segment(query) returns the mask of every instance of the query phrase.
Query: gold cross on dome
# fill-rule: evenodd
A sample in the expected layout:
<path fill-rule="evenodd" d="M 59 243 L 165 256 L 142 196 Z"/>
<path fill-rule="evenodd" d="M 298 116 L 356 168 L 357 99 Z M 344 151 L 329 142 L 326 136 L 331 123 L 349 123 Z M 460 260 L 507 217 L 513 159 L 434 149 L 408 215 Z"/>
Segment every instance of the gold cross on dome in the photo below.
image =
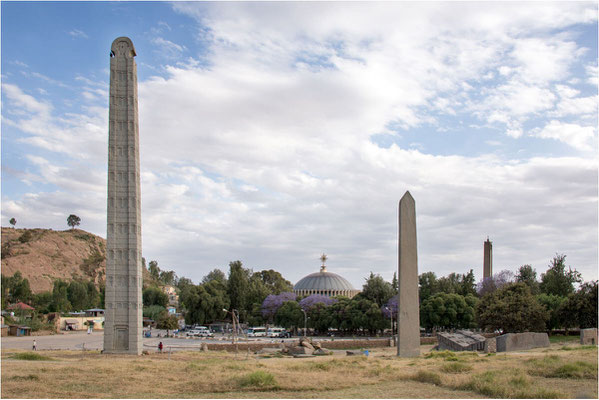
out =
<path fill-rule="evenodd" d="M 327 259 L 327 255 L 323 253 L 320 258 L 321 262 L 322 260 L 322 265 L 324 266 Z"/>

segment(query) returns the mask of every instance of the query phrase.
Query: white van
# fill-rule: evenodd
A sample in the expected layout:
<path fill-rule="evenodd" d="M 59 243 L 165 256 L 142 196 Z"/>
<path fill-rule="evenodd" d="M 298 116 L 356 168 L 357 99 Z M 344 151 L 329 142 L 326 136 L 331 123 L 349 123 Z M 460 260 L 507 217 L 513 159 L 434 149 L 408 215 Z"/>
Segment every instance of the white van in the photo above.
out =
<path fill-rule="evenodd" d="M 286 332 L 285 328 L 273 327 L 268 329 L 267 334 L 268 337 L 275 338 L 283 337 L 283 336 Z"/>
<path fill-rule="evenodd" d="M 254 327 L 252 328 L 248 328 L 247 332 L 247 336 L 250 337 L 266 337 L 267 335 L 267 331 L 265 327 Z"/>

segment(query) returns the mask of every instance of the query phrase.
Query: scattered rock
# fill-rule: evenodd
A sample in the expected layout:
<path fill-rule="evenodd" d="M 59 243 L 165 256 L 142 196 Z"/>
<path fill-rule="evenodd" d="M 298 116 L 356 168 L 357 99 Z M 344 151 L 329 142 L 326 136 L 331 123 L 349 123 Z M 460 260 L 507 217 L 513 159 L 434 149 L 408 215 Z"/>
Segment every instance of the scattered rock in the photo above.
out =
<path fill-rule="evenodd" d="M 361 352 L 355 351 L 348 351 L 350 350 L 346 351 L 346 355 L 349 356 L 354 356 L 361 355 Z"/>
<path fill-rule="evenodd" d="M 300 354 L 310 354 L 310 356 L 313 352 L 313 350 L 303 346 L 297 346 L 289 349 L 289 354 L 295 355 Z"/>
<path fill-rule="evenodd" d="M 142 355 L 149 355 L 149 351 L 145 350 L 143 350 L 142 353 Z M 102 351 L 103 353 L 103 350 Z"/>
<path fill-rule="evenodd" d="M 333 354 L 332 351 L 330 351 L 326 349 L 320 348 L 316 348 L 318 349 L 314 350 L 313 355 L 329 355 Z"/>
<path fill-rule="evenodd" d="M 277 348 L 263 348 L 255 352 L 255 354 L 273 354 L 281 352 L 281 349 Z"/>

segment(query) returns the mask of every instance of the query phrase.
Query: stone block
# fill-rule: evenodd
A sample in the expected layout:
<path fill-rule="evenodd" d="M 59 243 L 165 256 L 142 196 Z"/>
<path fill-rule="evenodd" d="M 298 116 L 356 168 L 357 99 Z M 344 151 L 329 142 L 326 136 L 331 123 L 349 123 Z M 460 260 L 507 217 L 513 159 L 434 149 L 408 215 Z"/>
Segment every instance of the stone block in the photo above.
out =
<path fill-rule="evenodd" d="M 317 348 L 313 353 L 315 355 L 329 355 L 333 353 L 329 350 L 321 348 Z"/>
<path fill-rule="evenodd" d="M 310 356 L 313 352 L 313 350 L 306 348 L 308 347 L 300 346 L 297 346 L 289 348 L 288 352 L 293 355 L 302 354 L 310 354 Z"/>
<path fill-rule="evenodd" d="M 486 339 L 484 346 L 484 352 L 487 353 L 495 353 L 497 352 L 497 348 L 496 339 L 495 337 L 491 338 Z"/>
<path fill-rule="evenodd" d="M 581 329 L 580 332 L 580 341 L 581 345 L 597 345 L 598 333 L 597 328 L 590 328 L 586 329 Z"/>
<path fill-rule="evenodd" d="M 527 350 L 535 348 L 549 347 L 549 339 L 547 333 L 526 332 L 522 333 L 509 333 L 496 337 L 496 346 L 497 352 L 515 351 L 522 350 Z"/>

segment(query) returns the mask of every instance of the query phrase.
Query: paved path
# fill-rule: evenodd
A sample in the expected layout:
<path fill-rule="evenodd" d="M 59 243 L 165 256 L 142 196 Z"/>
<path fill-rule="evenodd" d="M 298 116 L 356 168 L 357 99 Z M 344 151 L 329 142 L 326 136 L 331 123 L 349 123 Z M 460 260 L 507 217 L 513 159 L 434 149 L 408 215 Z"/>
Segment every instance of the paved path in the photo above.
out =
<path fill-rule="evenodd" d="M 16 337 L 10 336 L 1 338 L 1 344 L 3 349 L 26 349 L 31 350 L 35 338 L 38 350 L 80 350 L 84 349 L 93 350 L 101 350 L 103 347 L 103 331 L 98 331 L 88 334 L 84 331 L 80 332 L 71 332 L 62 334 L 39 336 Z M 172 347 L 173 350 L 181 350 L 200 349 L 202 342 L 211 343 L 231 343 L 224 338 L 205 339 L 193 338 L 178 338 L 152 337 L 143 339 L 144 349 L 152 351 L 157 349 L 158 344 L 161 340 L 165 348 Z M 297 341 L 297 338 L 289 339 L 254 339 L 251 341 L 280 343 L 282 340 L 287 341 Z"/>

